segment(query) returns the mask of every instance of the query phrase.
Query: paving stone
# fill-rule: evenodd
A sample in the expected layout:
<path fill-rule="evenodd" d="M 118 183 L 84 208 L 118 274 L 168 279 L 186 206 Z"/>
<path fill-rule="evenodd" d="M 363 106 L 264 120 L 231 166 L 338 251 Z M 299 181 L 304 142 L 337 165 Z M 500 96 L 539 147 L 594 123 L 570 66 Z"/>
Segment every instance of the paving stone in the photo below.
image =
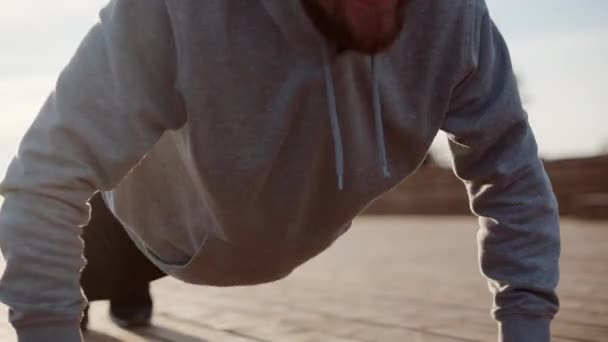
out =
<path fill-rule="evenodd" d="M 491 298 L 478 268 L 475 237 L 477 222 L 474 218 L 443 217 L 439 218 L 411 217 L 366 217 L 357 220 L 352 229 L 329 250 L 303 266 L 286 279 L 270 284 L 251 287 L 220 288 L 191 286 L 169 278 L 155 282 L 152 287 L 155 303 L 154 327 L 130 332 L 116 327 L 107 318 L 108 303 L 94 302 L 91 311 L 91 333 L 86 335 L 86 342 L 160 342 L 265 342 L 269 341 L 304 342 L 387 342 L 400 341 L 427 342 L 496 341 L 496 325 L 489 316 Z M 556 342 L 608 342 L 608 227 L 604 221 L 594 223 L 565 219 L 562 224 L 563 247 L 562 264 L 562 279 L 559 291 L 562 298 L 562 310 L 553 325 Z M 8 322 L 7 309 L 0 306 L 0 341 L 15 341 L 16 337 Z"/>

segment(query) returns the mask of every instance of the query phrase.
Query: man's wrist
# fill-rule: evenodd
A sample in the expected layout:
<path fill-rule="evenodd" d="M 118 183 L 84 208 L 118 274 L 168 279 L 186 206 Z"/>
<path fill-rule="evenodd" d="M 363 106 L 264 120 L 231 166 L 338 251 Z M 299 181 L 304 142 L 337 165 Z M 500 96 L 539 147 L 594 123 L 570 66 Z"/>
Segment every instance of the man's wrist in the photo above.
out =
<path fill-rule="evenodd" d="M 21 327 L 16 330 L 19 342 L 49 342 L 53 341 L 72 342 L 82 342 L 83 340 L 79 324 L 69 324 L 65 325 L 53 325 L 33 326 Z"/>
<path fill-rule="evenodd" d="M 499 318 L 499 342 L 551 342 L 551 331 L 550 333 L 551 318 L 542 316 L 524 315 L 507 315 Z"/>

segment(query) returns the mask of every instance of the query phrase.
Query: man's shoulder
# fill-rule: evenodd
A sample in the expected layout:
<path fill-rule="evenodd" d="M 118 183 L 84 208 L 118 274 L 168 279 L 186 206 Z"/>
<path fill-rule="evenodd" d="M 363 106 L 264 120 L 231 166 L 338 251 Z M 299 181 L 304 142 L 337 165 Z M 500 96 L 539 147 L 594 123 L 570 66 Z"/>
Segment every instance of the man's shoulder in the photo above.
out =
<path fill-rule="evenodd" d="M 428 70 L 432 78 L 442 79 L 449 88 L 460 81 L 468 69 L 468 54 L 473 38 L 472 34 L 475 29 L 477 6 L 484 4 L 484 0 L 410 0 L 405 11 L 405 25 L 402 37 L 393 48 L 391 53 L 396 61 L 403 61 L 402 56 L 408 56 L 407 65 L 415 64 L 424 66 L 423 70 Z M 440 67 L 442 72 L 437 72 Z"/>
<path fill-rule="evenodd" d="M 458 41 L 462 39 L 466 40 L 474 25 L 476 13 L 481 6 L 485 7 L 485 0 L 410 0 L 407 6 L 405 15 L 406 17 L 405 23 L 409 30 L 415 31 L 425 39 L 442 40 L 447 37 L 453 40 Z"/>
<path fill-rule="evenodd" d="M 409 0 L 407 10 L 409 15 L 423 15 L 432 22 L 439 22 L 451 19 L 454 20 L 468 18 L 477 8 L 481 6 L 485 7 L 485 0 Z"/>

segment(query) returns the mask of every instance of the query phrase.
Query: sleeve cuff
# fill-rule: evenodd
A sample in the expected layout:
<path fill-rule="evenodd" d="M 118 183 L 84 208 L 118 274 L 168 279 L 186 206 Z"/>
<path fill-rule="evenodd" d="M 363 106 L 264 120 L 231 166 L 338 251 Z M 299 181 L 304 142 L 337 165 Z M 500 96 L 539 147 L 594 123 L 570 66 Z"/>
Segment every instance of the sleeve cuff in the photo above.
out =
<path fill-rule="evenodd" d="M 49 342 L 53 341 L 72 342 L 82 342 L 83 340 L 79 325 L 62 325 L 40 326 L 30 326 L 17 329 L 18 342 Z"/>
<path fill-rule="evenodd" d="M 499 318 L 499 342 L 551 342 L 551 331 L 550 333 L 551 318 L 537 316 L 515 315 Z"/>

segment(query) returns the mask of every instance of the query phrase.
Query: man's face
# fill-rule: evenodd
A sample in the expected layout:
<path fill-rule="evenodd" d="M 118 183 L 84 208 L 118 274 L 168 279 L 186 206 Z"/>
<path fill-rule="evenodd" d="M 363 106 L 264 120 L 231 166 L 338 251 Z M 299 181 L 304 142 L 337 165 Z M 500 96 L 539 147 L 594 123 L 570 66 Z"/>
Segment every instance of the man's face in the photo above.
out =
<path fill-rule="evenodd" d="M 320 31 L 329 39 L 333 41 L 342 48 L 354 50 L 368 54 L 374 54 L 387 48 L 395 41 L 403 26 L 403 8 L 408 0 L 301 0 L 307 13 Z"/>

